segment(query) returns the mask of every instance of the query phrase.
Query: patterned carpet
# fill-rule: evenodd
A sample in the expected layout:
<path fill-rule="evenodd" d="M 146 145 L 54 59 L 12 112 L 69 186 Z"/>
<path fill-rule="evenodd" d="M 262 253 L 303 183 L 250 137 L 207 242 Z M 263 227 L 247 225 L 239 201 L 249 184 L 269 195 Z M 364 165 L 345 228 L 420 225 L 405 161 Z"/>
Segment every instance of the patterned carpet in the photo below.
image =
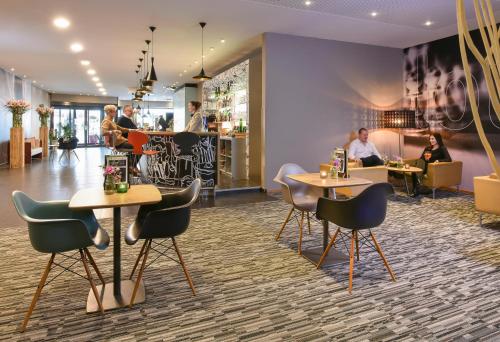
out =
<path fill-rule="evenodd" d="M 374 231 L 399 281 L 392 283 L 377 253 L 367 249 L 361 251 L 361 260 L 355 267 L 353 295 L 347 293 L 348 263 L 337 264 L 319 271 L 310 263 L 296 254 L 296 226 L 291 225 L 278 243 L 273 238 L 286 214 L 287 205 L 280 201 L 250 204 L 230 207 L 194 210 L 192 226 L 178 241 L 196 286 L 197 296 L 193 297 L 180 267 L 167 259 L 160 259 L 145 271 L 147 301 L 133 308 L 106 312 L 104 316 L 85 313 L 85 303 L 89 288 L 85 280 L 70 274 L 65 274 L 46 287 L 25 333 L 16 332 L 30 301 L 48 256 L 34 252 L 29 244 L 26 227 L 4 228 L 0 243 L 2 269 L 0 273 L 0 340 L 115 341 L 317 341 L 368 341 L 391 340 L 414 341 L 500 339 L 500 226 L 497 222 L 481 228 L 470 196 L 441 193 L 435 201 L 425 197 L 419 200 L 400 197 L 391 200 L 386 223 Z M 103 252 L 91 250 L 106 279 L 111 279 L 112 271 L 111 265 L 112 248 Z M 140 247 L 123 246 L 123 273 L 128 275 Z M 314 222 L 312 235 L 306 235 L 304 247 L 321 245 L 321 226 Z M 103 227 L 111 228 L 111 220 L 104 220 Z M 498 220 L 490 216 L 487 221 Z"/>

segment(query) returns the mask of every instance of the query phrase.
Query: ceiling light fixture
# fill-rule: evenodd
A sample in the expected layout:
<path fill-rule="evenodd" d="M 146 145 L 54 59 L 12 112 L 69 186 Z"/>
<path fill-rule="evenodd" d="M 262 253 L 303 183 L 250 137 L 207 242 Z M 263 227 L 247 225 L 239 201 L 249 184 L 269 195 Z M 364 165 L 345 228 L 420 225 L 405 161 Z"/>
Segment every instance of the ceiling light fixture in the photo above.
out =
<path fill-rule="evenodd" d="M 430 26 L 434 23 L 432 21 L 428 20 L 423 24 L 426 26 Z"/>
<path fill-rule="evenodd" d="M 374 11 L 369 14 L 373 17 L 374 17 L 378 16 L 378 12 Z"/>
<path fill-rule="evenodd" d="M 93 78 L 92 76 L 92 81 L 97 82 L 101 81 L 100 80 L 99 77 L 94 76 Z"/>
<path fill-rule="evenodd" d="M 68 19 L 61 17 L 59 17 L 53 20 L 53 25 L 57 27 L 57 28 L 64 29 L 68 28 L 70 26 L 70 22 Z"/>
<path fill-rule="evenodd" d="M 88 69 L 87 72 L 87 74 L 91 75 L 95 75 L 96 73 L 97 72 L 93 69 Z"/>
<path fill-rule="evenodd" d="M 90 65 L 90 61 L 88 60 L 82 60 L 80 61 L 81 65 L 86 66 Z"/>
<path fill-rule="evenodd" d="M 71 51 L 75 53 L 78 53 L 84 50 L 84 48 L 82 44 L 76 42 L 70 45 L 70 47 Z"/>
<path fill-rule="evenodd" d="M 101 87 L 102 88 L 97 89 L 101 92 L 105 92 L 106 90 L 106 89 Z"/>
<path fill-rule="evenodd" d="M 10 71 L 13 72 L 15 71 L 15 68 L 10 68 Z"/>
<path fill-rule="evenodd" d="M 303 3 L 307 6 L 310 6 L 312 3 L 312 1 L 308 0 L 307 0 Z"/>
<path fill-rule="evenodd" d="M 96 83 L 96 86 L 99 87 L 103 87 L 103 84 L 99 82 L 100 83 Z"/>
<path fill-rule="evenodd" d="M 149 73 L 148 81 L 154 82 L 157 81 L 157 77 L 156 72 L 154 66 L 154 32 L 156 28 L 157 27 L 151 26 L 149 28 L 151 31 L 151 49 L 152 47 L 151 54 L 151 67 Z M 149 49 L 149 44 L 148 47 Z"/>
<path fill-rule="evenodd" d="M 220 43 L 225 44 L 226 42 L 226 40 L 224 39 L 222 39 L 221 38 Z"/>
<path fill-rule="evenodd" d="M 201 70 L 199 74 L 193 77 L 193 79 L 201 81 L 204 81 L 212 79 L 212 77 L 206 75 L 204 69 L 204 29 L 206 25 L 206 23 L 204 22 L 200 22 L 199 24 L 201 28 L 201 43 L 202 41 L 201 48 L 202 62 L 202 66 Z"/>

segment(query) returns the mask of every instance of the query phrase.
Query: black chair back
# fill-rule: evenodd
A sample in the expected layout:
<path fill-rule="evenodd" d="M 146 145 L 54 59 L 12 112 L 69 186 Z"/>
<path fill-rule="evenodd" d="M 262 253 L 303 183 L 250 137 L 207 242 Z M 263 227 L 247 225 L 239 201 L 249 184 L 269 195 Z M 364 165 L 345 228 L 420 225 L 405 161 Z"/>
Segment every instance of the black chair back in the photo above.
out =
<path fill-rule="evenodd" d="M 182 132 L 175 134 L 173 138 L 173 142 L 178 146 L 179 150 L 178 156 L 182 156 L 189 155 L 193 155 L 193 147 L 200 141 L 200 137 L 196 134 L 191 132 Z"/>
<path fill-rule="evenodd" d="M 370 186 L 357 196 L 347 200 L 333 200 L 325 198 L 320 198 L 318 202 L 316 215 L 318 219 L 329 221 L 341 227 L 354 230 L 363 229 L 370 229 L 378 226 L 385 221 L 387 206 L 387 196 L 394 193 L 393 187 L 388 183 L 378 183 Z"/>
<path fill-rule="evenodd" d="M 177 236 L 185 232 L 189 225 L 190 221 L 192 204 L 197 200 L 201 187 L 201 183 L 200 179 L 195 179 L 188 188 L 176 193 L 166 194 L 162 196 L 162 201 L 153 205 L 141 206 L 137 218 L 140 222 L 140 229 L 139 238 L 142 239 L 168 238 Z"/>

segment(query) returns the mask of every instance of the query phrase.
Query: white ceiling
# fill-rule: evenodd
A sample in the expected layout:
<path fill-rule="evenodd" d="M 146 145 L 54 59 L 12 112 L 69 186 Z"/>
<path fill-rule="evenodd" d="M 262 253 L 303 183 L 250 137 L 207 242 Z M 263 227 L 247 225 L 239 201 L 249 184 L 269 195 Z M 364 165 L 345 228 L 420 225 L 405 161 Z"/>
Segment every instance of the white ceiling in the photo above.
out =
<path fill-rule="evenodd" d="M 16 69 L 15 73 L 34 80 L 55 92 L 68 93 L 98 94 L 96 87 L 79 62 L 83 58 L 91 61 L 109 95 L 129 99 L 128 88 L 135 85 L 135 68 L 146 40 L 151 36 L 147 26 L 154 25 L 158 27 L 155 36 L 155 64 L 159 80 L 154 99 L 160 99 L 171 95 L 162 87 L 177 82 L 192 82 L 191 77 L 199 72 L 199 65 L 194 64 L 195 60 L 201 61 L 199 21 L 206 21 L 206 72 L 211 73 L 260 46 L 260 33 L 273 32 L 402 48 L 456 34 L 455 0 L 312 0 L 312 6 L 305 6 L 303 0 L 49 0 L 0 0 L 0 67 Z M 57 30 L 51 22 L 57 16 L 64 16 L 73 23 L 67 30 Z M 86 49 L 76 55 L 69 51 L 69 44 L 75 41 L 81 42 Z M 435 23 L 429 27 L 422 25 L 427 19 Z M 494 1 L 495 10 L 500 10 L 500 1 Z M 379 12 L 376 17 L 369 16 L 373 10 Z M 212 52 L 208 51 L 209 46 L 216 49 Z M 222 38 L 226 40 L 225 44 L 219 43 Z"/>

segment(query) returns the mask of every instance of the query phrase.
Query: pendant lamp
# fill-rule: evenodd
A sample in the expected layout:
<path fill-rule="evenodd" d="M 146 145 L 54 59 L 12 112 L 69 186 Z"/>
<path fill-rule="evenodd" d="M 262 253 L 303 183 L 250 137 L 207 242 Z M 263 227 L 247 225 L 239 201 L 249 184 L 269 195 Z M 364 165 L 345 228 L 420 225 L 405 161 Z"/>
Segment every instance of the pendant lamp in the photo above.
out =
<path fill-rule="evenodd" d="M 148 60 L 149 52 L 149 48 L 151 41 L 149 40 L 145 40 L 145 41 L 147 45 L 147 50 L 145 56 L 145 75 L 143 81 L 143 85 L 147 87 L 148 87 L 153 85 L 153 81 L 148 79 L 150 74 L 148 70 L 148 64 L 149 64 Z"/>
<path fill-rule="evenodd" d="M 197 75 L 193 77 L 193 79 L 201 81 L 204 81 L 212 79 L 212 77 L 206 75 L 204 69 L 204 29 L 206 25 L 206 23 L 204 22 L 200 22 L 199 25 L 201 26 L 202 32 L 202 45 L 201 54 L 202 60 L 201 58 L 202 63 L 202 67 L 200 73 Z"/>
<path fill-rule="evenodd" d="M 156 72 L 154 66 L 154 39 L 153 35 L 156 28 L 157 27 L 151 26 L 149 28 L 151 31 L 151 44 L 152 48 L 151 57 L 151 66 L 147 80 L 152 82 L 157 81 L 157 77 Z M 149 48 L 149 43 L 148 46 Z"/>

